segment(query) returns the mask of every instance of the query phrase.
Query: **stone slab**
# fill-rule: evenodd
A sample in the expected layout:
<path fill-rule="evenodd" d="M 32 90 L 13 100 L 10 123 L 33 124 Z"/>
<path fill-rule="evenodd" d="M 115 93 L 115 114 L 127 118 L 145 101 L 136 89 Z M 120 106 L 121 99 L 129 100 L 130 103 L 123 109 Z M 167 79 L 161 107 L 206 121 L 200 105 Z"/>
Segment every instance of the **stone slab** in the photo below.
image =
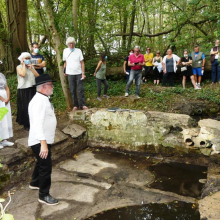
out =
<path fill-rule="evenodd" d="M 5 147 L 2 149 L 0 149 L 0 157 L 1 163 L 9 165 L 8 164 L 18 161 L 16 160 L 20 160 L 26 156 L 22 150 L 18 148 L 15 147 L 17 146 L 12 146 L 10 147 Z"/>
<path fill-rule="evenodd" d="M 77 138 L 83 135 L 86 131 L 87 130 L 83 127 L 77 124 L 72 124 L 70 125 L 69 125 L 61 131 L 65 132 L 64 133 L 69 135 L 73 138 Z"/>
<path fill-rule="evenodd" d="M 22 138 L 15 141 L 16 144 L 19 150 L 20 148 L 25 154 L 29 155 L 33 155 L 33 153 L 31 147 L 28 146 L 28 137 L 24 137 L 26 138 Z M 55 138 L 53 145 L 59 144 L 60 143 L 68 139 L 68 136 L 64 134 L 58 129 L 56 129 Z"/>
<path fill-rule="evenodd" d="M 199 205 L 200 217 L 202 219 L 215 220 L 219 219 L 220 215 L 220 208 L 219 210 L 220 204 L 220 192 L 218 192 L 216 193 L 206 197 L 203 199 L 199 201 Z"/>
<path fill-rule="evenodd" d="M 102 169 L 107 168 L 112 168 L 116 169 L 117 167 L 117 165 L 106 162 L 96 159 L 92 153 L 88 151 L 89 152 L 86 152 L 77 157 L 76 160 L 68 160 L 60 165 L 60 169 L 61 168 L 68 171 L 72 171 L 80 173 L 84 173 L 94 175 L 100 172 Z"/>
<path fill-rule="evenodd" d="M 63 211 L 61 212 L 65 212 L 65 210 L 67 210 L 69 206 L 69 203 L 65 202 L 66 201 L 62 201 L 56 206 L 45 206 L 47 205 L 42 206 L 42 211 L 43 209 L 41 216 L 44 217 L 54 214 L 56 215 L 56 212 Z"/>

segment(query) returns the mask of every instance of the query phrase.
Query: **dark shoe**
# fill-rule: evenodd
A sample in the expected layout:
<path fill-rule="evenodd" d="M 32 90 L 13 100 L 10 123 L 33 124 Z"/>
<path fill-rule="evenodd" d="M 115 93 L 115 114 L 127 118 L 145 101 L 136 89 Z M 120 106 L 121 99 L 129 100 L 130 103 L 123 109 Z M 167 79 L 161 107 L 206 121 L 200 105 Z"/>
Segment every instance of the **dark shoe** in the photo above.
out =
<path fill-rule="evenodd" d="M 38 199 L 39 202 L 47 205 L 58 205 L 59 204 L 58 200 L 49 195 L 45 196 L 41 198 Z"/>
<path fill-rule="evenodd" d="M 39 187 L 37 186 L 29 185 L 29 188 L 33 190 L 39 190 Z"/>

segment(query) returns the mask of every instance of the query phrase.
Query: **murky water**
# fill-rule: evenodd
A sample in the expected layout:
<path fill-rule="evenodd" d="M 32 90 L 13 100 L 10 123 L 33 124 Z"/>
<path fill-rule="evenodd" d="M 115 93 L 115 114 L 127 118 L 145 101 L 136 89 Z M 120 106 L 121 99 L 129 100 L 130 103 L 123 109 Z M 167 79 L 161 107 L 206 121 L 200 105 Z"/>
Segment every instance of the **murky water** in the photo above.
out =
<path fill-rule="evenodd" d="M 189 203 L 177 202 L 173 202 L 175 203 L 161 204 L 150 204 L 141 206 L 137 206 L 127 207 L 117 209 L 109 210 L 92 217 L 91 217 L 86 220 L 198 220 L 200 219 L 200 215 L 194 204 Z"/>
<path fill-rule="evenodd" d="M 161 189 L 159 190 L 174 192 L 180 195 L 195 197 L 196 198 L 201 196 L 201 191 L 204 184 L 200 183 L 198 179 L 206 179 L 207 177 L 207 167 L 201 166 L 190 165 L 178 163 L 162 163 L 155 166 L 151 166 L 148 168 L 153 174 L 155 177 L 155 181 L 149 186 L 152 188 Z"/>
<path fill-rule="evenodd" d="M 144 156 L 131 154 L 125 154 L 111 151 L 107 150 L 99 150 L 93 152 L 98 159 L 106 161 L 110 163 L 116 163 L 122 167 L 129 168 L 127 175 L 131 172 L 135 170 L 135 172 L 143 173 L 148 169 L 151 173 L 152 181 L 148 183 L 146 181 L 146 187 L 148 187 L 176 193 L 180 195 L 188 196 L 192 197 L 197 198 L 201 196 L 201 191 L 204 184 L 200 183 L 199 180 L 207 178 L 207 167 L 203 166 L 192 165 L 181 163 L 168 162 L 164 159 L 160 159 L 148 156 Z M 114 182 L 120 181 L 121 178 L 126 179 L 126 177 L 123 177 L 121 173 L 111 173 L 111 180 Z"/>

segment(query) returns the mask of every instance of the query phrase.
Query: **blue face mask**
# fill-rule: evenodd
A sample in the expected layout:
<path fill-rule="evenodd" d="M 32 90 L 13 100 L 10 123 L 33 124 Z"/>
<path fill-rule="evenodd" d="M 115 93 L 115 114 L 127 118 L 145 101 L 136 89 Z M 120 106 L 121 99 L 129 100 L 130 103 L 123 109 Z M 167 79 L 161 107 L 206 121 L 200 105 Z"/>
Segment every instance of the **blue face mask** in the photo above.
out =
<path fill-rule="evenodd" d="M 31 63 L 31 60 L 24 60 L 24 63 L 27 65 Z"/>
<path fill-rule="evenodd" d="M 34 48 L 34 53 L 38 54 L 39 50 L 38 48 Z"/>
<path fill-rule="evenodd" d="M 69 48 L 72 53 L 75 49 L 76 48 L 70 49 L 72 48 Z"/>
<path fill-rule="evenodd" d="M 107 58 L 109 57 L 105 56 L 105 60 L 109 59 Z"/>

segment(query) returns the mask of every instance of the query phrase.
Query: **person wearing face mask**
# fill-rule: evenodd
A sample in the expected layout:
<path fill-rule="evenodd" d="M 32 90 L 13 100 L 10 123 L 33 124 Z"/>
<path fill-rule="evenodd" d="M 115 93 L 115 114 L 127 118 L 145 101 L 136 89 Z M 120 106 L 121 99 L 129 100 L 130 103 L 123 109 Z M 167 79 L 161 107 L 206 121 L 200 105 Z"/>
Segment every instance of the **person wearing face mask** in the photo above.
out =
<path fill-rule="evenodd" d="M 69 86 L 73 101 L 74 106 L 72 110 L 74 111 L 79 109 L 80 108 L 84 110 L 88 109 L 85 102 L 84 91 L 84 87 L 83 82 L 86 77 L 85 72 L 85 68 L 83 55 L 81 50 L 77 48 L 75 48 L 75 43 L 76 45 L 75 39 L 72 37 L 68 37 L 66 41 L 67 48 L 63 50 L 64 71 L 64 75 L 69 77 L 68 78 Z"/>
<path fill-rule="evenodd" d="M 181 71 L 183 75 L 182 85 L 184 89 L 185 88 L 186 80 L 187 76 L 188 77 L 190 78 L 192 83 L 194 87 L 194 89 L 200 89 L 200 88 L 196 86 L 192 70 L 192 57 L 188 55 L 188 51 L 186 48 L 184 51 L 184 55 L 181 59 L 181 65 L 182 63 Z"/>
<path fill-rule="evenodd" d="M 220 83 L 220 66 L 218 60 L 220 57 L 220 55 L 219 50 L 220 52 L 219 44 L 219 40 L 216 40 L 215 43 L 215 47 L 212 48 L 210 52 L 211 57 L 212 73 L 212 84 L 216 83 L 214 82 L 216 81 Z M 217 72 L 217 76 L 216 78 L 216 74 Z M 216 79 L 217 77 L 217 81 Z"/>
<path fill-rule="evenodd" d="M 153 53 L 151 53 L 151 49 L 148 47 L 147 46 L 146 53 L 144 56 L 145 62 L 145 75 L 142 80 L 144 84 L 146 81 L 147 83 L 147 77 L 149 73 L 153 67 L 153 62 L 152 64 L 153 60 Z"/>
<path fill-rule="evenodd" d="M 133 54 L 134 52 L 133 48 L 132 50 L 131 48 L 128 52 L 128 56 L 126 57 L 125 57 L 123 66 L 124 72 L 126 75 L 126 81 L 127 79 L 126 84 L 128 82 L 130 74 L 131 68 L 132 67 L 128 66 L 128 62 L 129 56 Z"/>
<path fill-rule="evenodd" d="M 36 93 L 35 82 L 35 77 L 39 76 L 38 72 L 35 70 L 31 63 L 31 54 L 27 52 L 23 52 L 18 58 L 19 59 L 21 63 L 17 66 L 16 71 L 17 69 L 17 79 L 18 83 L 17 90 L 17 116 L 16 121 L 19 125 L 23 125 L 25 130 L 29 130 L 30 126 L 28 112 L 28 105 L 31 100 L 35 94 Z"/>
<path fill-rule="evenodd" d="M 33 42 L 31 45 L 32 54 L 31 55 L 31 62 L 33 65 L 33 66 L 40 76 L 41 75 L 44 73 L 44 68 L 46 67 L 46 63 L 44 59 L 43 55 L 39 54 L 39 46 L 37 42 Z"/>

